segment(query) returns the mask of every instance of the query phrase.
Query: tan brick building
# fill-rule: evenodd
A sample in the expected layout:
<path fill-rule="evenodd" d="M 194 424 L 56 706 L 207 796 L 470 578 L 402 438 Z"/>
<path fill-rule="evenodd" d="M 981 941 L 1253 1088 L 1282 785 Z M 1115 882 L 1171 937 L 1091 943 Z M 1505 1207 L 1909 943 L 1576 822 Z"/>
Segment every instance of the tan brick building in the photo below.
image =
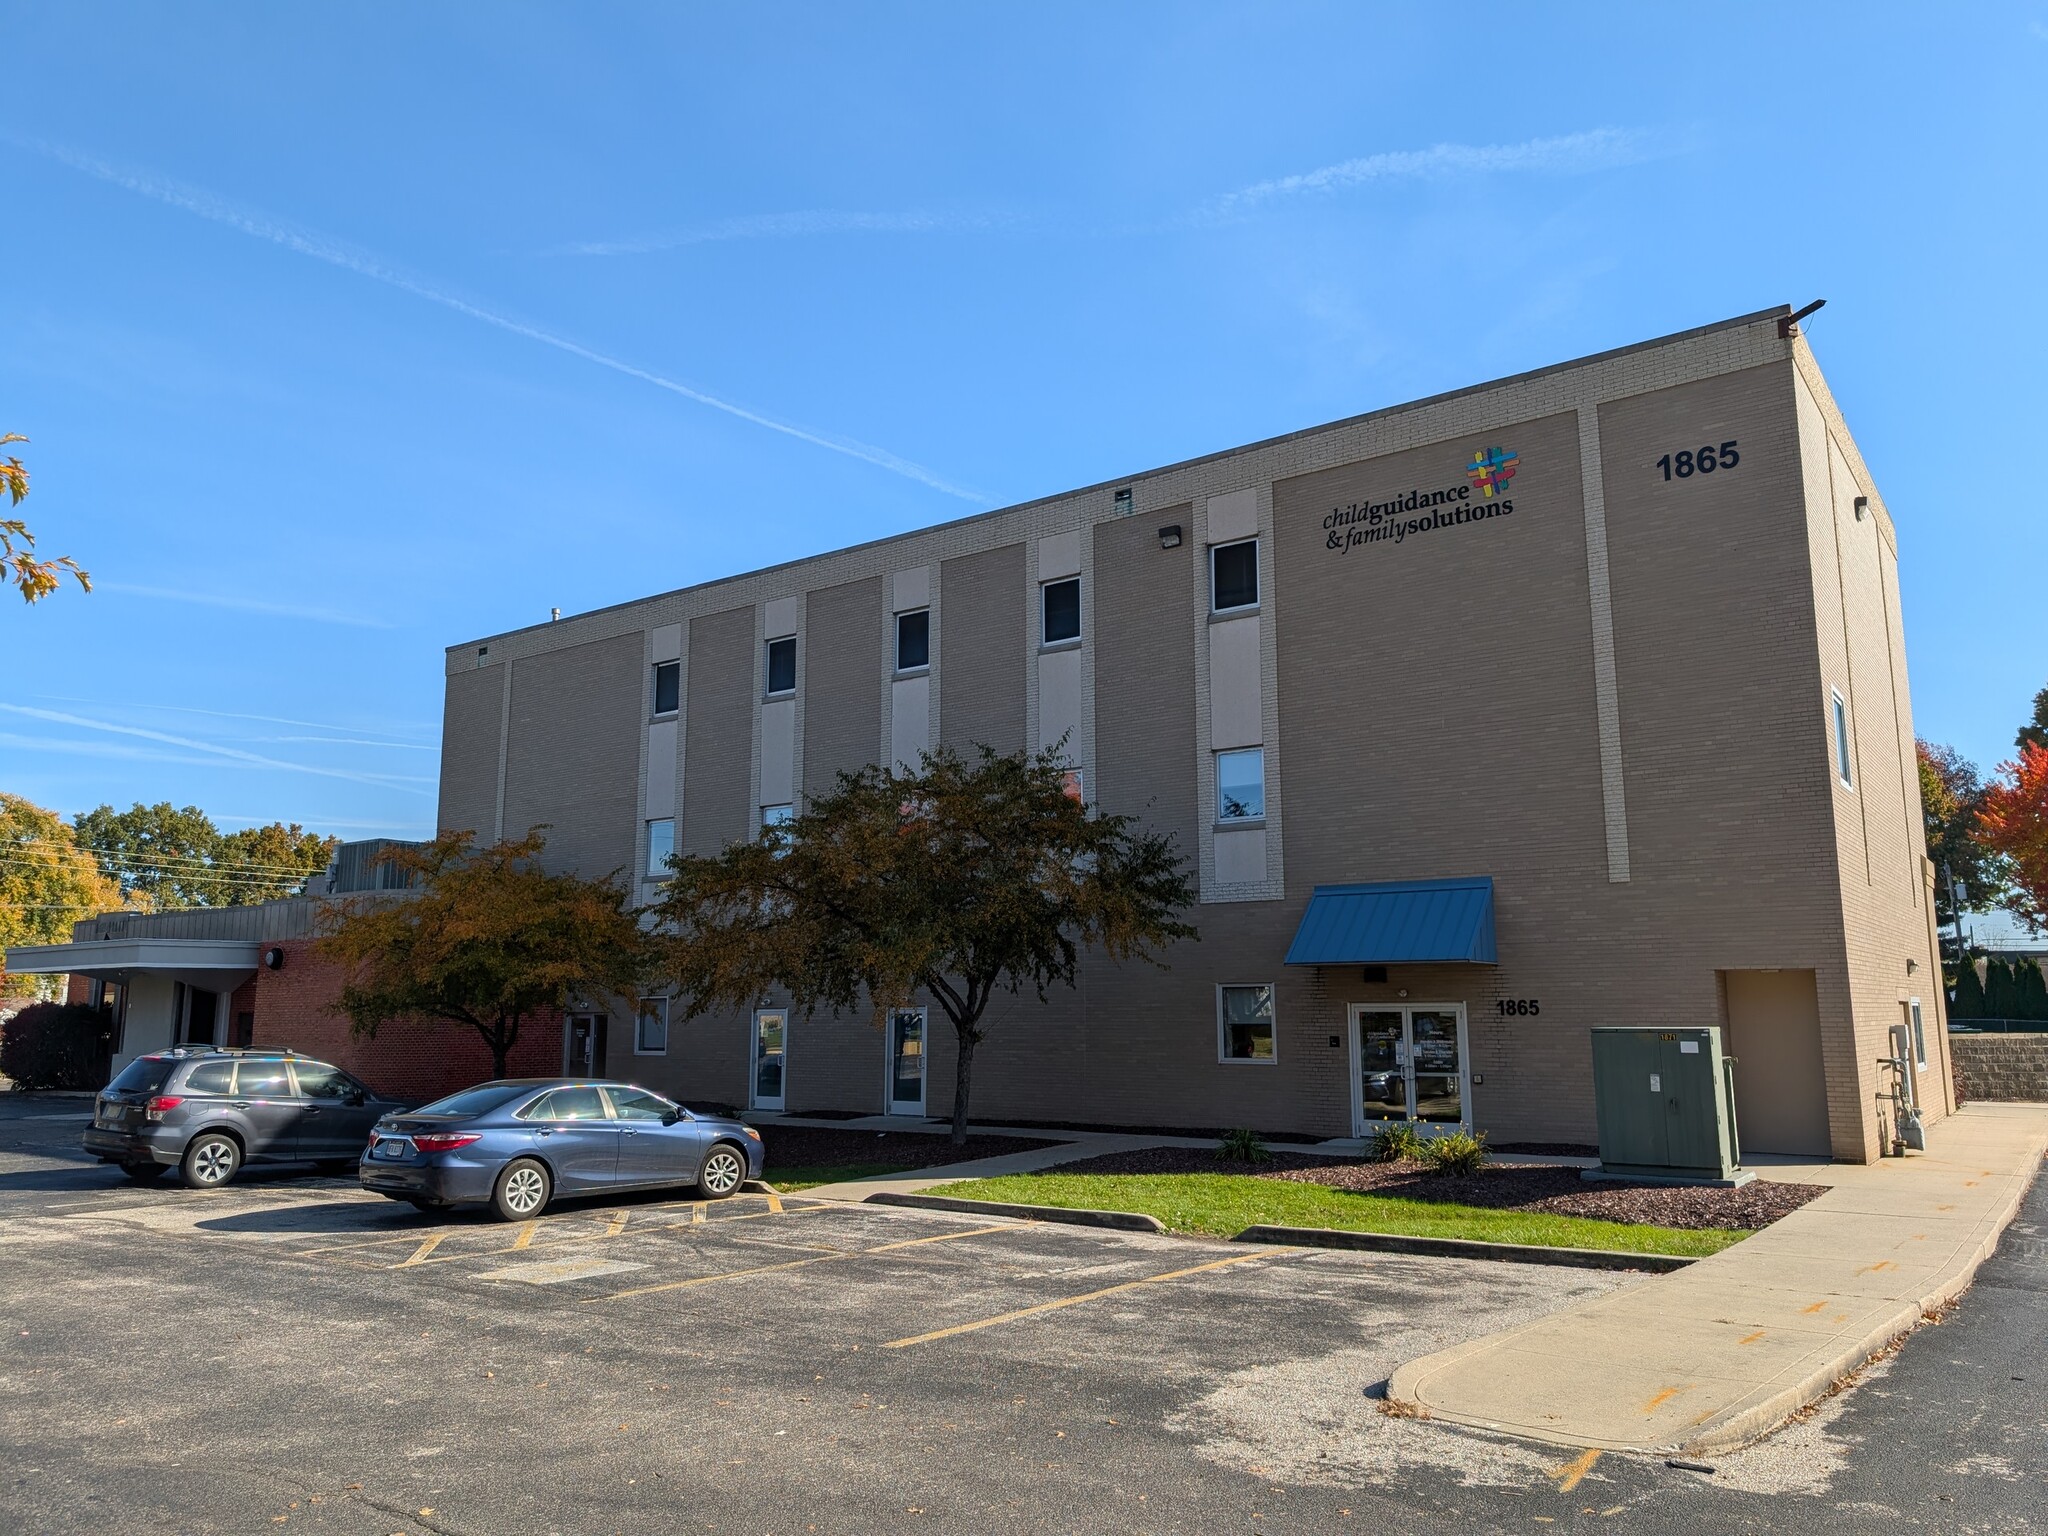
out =
<path fill-rule="evenodd" d="M 1468 1121 L 1498 1142 L 1592 1142 L 1589 1028 L 1610 1024 L 1719 1025 L 1729 1033 L 1746 1148 L 1872 1157 L 1878 1060 L 1905 1026 L 1924 1114 L 1952 1107 L 1900 621 L 1896 530 L 1804 341 L 1781 308 L 890 539 L 450 648 L 439 822 L 490 838 L 548 824 L 551 860 L 590 873 L 655 870 L 667 848 L 711 852 L 831 785 L 837 772 L 935 746 L 1065 747 L 1090 801 L 1170 831 L 1200 876 L 1199 939 L 1173 952 L 1168 971 L 1092 964 L 1076 992 L 997 1003 L 975 1072 L 977 1118 L 1349 1135 L 1391 1115 Z M 953 1052 L 945 1019 L 789 1018 L 766 1001 L 755 1016 L 582 1020 L 563 1049 L 582 1060 L 602 1041 L 607 1069 L 686 1096 L 800 1110 L 947 1112 Z"/>

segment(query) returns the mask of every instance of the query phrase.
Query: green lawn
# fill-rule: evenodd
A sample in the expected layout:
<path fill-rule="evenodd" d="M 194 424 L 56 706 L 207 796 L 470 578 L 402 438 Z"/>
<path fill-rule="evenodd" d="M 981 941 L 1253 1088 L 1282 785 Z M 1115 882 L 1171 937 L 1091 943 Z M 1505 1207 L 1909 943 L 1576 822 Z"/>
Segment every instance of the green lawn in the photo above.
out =
<path fill-rule="evenodd" d="M 765 1172 L 765 1180 L 782 1193 L 797 1192 L 829 1183 L 888 1175 L 908 1171 L 899 1164 L 859 1164 L 859 1165 L 779 1168 L 771 1165 Z"/>
<path fill-rule="evenodd" d="M 1691 1256 L 1711 1255 L 1750 1234 L 1742 1231 L 1688 1230 L 1353 1193 L 1322 1185 L 1221 1174 L 1122 1175 L 1063 1175 L 1056 1173 L 1005 1176 L 946 1185 L 940 1192 L 953 1197 L 1065 1207 L 1130 1211 L 1153 1215 L 1171 1230 L 1230 1238 L 1248 1226 L 1264 1224 L 1470 1239 L 1494 1242 Z"/>

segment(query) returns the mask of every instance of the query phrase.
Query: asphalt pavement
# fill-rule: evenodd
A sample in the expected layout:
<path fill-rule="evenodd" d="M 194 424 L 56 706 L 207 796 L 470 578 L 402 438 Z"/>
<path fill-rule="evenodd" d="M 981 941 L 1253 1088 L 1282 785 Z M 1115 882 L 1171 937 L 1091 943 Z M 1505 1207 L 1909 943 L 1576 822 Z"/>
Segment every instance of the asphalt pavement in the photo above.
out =
<path fill-rule="evenodd" d="M 1953 1312 L 1802 1423 L 1699 1474 L 1629 1457 L 1539 1446 L 1382 1413 L 1385 1379 L 1398 1362 L 1650 1278 L 1461 1261 L 1268 1249 L 748 1193 L 725 1203 L 643 1197 L 562 1207 L 532 1225 L 419 1214 L 335 1180 L 264 1170 L 220 1193 L 136 1187 L 78 1154 L 79 1102 L 0 1096 L 0 1528 L 30 1532 L 680 1532 L 1315 1532 L 1533 1529 L 1862 1531 L 1877 1526 L 2033 1530 L 2048 1450 L 2041 1341 L 2048 1332 L 2048 1198 L 2038 1183 L 2002 1249 Z"/>

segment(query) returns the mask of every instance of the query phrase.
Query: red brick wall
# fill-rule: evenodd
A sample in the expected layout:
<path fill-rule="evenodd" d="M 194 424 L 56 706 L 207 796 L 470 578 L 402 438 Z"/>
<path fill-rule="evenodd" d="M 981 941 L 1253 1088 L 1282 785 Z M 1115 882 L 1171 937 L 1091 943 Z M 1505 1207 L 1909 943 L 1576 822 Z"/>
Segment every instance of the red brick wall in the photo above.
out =
<path fill-rule="evenodd" d="M 280 942 L 285 961 L 277 971 L 262 969 L 232 995 L 227 1013 L 229 1038 L 241 1013 L 253 1013 L 253 1046 L 290 1049 L 342 1067 L 385 1095 L 419 1101 L 438 1097 L 492 1077 L 493 1057 L 475 1030 L 446 1022 L 388 1022 L 370 1039 L 353 1034 L 345 1017 L 328 1009 L 342 986 L 342 968 L 318 958 L 310 940 Z M 513 1076 L 554 1076 L 562 1070 L 562 1020 L 552 1012 L 526 1022 L 507 1063 Z"/>

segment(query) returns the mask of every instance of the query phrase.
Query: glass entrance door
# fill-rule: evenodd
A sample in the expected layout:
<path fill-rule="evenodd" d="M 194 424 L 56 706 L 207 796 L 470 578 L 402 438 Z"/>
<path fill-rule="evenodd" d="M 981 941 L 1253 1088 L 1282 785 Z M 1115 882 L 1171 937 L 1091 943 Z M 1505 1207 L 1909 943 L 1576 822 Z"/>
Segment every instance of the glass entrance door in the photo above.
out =
<path fill-rule="evenodd" d="M 923 1009 L 896 1010 L 891 1016 L 889 1038 L 890 1075 L 888 1112 L 892 1114 L 921 1116 L 925 1114 L 926 1015 Z"/>
<path fill-rule="evenodd" d="M 1455 1126 L 1467 1120 L 1465 1017 L 1462 1005 L 1384 1007 L 1358 1004 L 1351 1009 L 1355 1071 L 1354 1134 L 1367 1136 L 1375 1125 L 1393 1120 Z"/>
<path fill-rule="evenodd" d="M 785 1083 L 786 1013 L 780 1010 L 764 1010 L 756 1012 L 753 1044 L 752 1085 L 752 1108 L 779 1111 L 784 1108 Z"/>

